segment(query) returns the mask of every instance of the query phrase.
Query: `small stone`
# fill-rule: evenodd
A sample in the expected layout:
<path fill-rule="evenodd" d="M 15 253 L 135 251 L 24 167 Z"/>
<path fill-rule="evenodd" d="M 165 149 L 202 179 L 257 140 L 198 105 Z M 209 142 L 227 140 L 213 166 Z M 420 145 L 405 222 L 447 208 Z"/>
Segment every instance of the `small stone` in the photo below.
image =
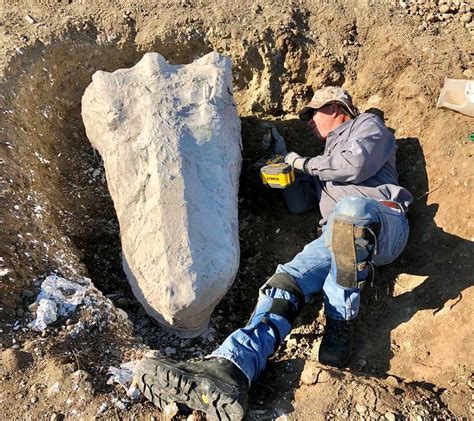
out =
<path fill-rule="evenodd" d="M 108 408 L 108 404 L 105 402 L 104 402 L 98 407 L 97 411 L 97 415 L 104 413 L 107 409 Z"/>
<path fill-rule="evenodd" d="M 463 23 L 467 23 L 471 22 L 472 18 L 472 14 L 469 12 L 464 14 L 460 17 L 460 21 Z"/>
<path fill-rule="evenodd" d="M 305 364 L 303 371 L 301 375 L 301 380 L 304 384 L 311 385 L 317 383 L 319 375 L 320 374 L 322 370 L 316 363 L 311 361 L 307 361 Z"/>
<path fill-rule="evenodd" d="M 176 354 L 176 349 L 171 347 L 166 347 L 164 351 L 167 356 L 170 356 Z"/>
<path fill-rule="evenodd" d="M 16 315 L 19 317 L 23 317 L 24 315 L 24 309 L 20 308 L 16 310 Z"/>
<path fill-rule="evenodd" d="M 463 71 L 463 75 L 467 78 L 472 78 L 474 74 L 474 73 L 471 69 L 467 69 Z"/>
<path fill-rule="evenodd" d="M 391 412 L 386 412 L 384 415 L 387 420 L 390 421 L 396 421 L 396 415 Z"/>
<path fill-rule="evenodd" d="M 33 291 L 27 290 L 23 290 L 23 292 L 21 294 L 23 298 L 27 300 L 33 298 L 35 294 L 34 293 Z"/>
<path fill-rule="evenodd" d="M 287 342 L 287 347 L 292 348 L 297 346 L 298 344 L 298 342 L 296 338 L 290 338 Z"/>
<path fill-rule="evenodd" d="M 470 379 L 468 382 L 468 384 L 469 388 L 474 389 L 474 379 Z"/>
<path fill-rule="evenodd" d="M 367 407 L 364 405 L 357 403 L 355 407 L 356 411 L 360 414 L 363 414 L 367 412 Z"/>
<path fill-rule="evenodd" d="M 26 14 L 25 19 L 28 23 L 32 24 L 36 23 L 36 21 L 32 16 L 28 15 L 27 16 Z"/>
<path fill-rule="evenodd" d="M 423 421 L 423 417 L 420 415 L 416 415 L 416 421 Z"/>
<path fill-rule="evenodd" d="M 171 404 L 166 405 L 163 411 L 167 420 L 170 420 L 174 418 L 177 414 L 179 410 L 177 405 L 175 402 L 169 403 Z"/>
<path fill-rule="evenodd" d="M 439 9 L 440 13 L 444 14 L 448 12 L 450 8 L 447 4 L 444 4 L 439 7 Z"/>
<path fill-rule="evenodd" d="M 388 376 L 385 381 L 386 381 L 387 384 L 394 387 L 398 387 L 399 386 L 399 382 L 397 378 L 394 376 Z M 426 239 L 425 241 L 427 241 Z"/>
<path fill-rule="evenodd" d="M 37 396 L 33 396 L 31 399 L 31 403 L 35 404 L 36 403 L 37 403 L 39 399 L 38 398 Z"/>
<path fill-rule="evenodd" d="M 57 421 L 59 418 L 58 414 L 54 413 L 53 413 L 50 418 L 50 421 Z"/>
<path fill-rule="evenodd" d="M 331 378 L 331 376 L 329 372 L 323 369 L 322 369 L 320 373 L 319 374 L 317 381 L 319 383 L 324 383 L 328 382 Z"/>

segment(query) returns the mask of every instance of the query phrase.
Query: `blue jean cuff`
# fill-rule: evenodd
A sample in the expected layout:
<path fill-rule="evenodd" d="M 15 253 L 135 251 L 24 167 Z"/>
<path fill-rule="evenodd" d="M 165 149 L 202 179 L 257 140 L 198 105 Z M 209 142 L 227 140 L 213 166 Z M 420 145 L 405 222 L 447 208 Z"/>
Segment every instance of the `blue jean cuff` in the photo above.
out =
<path fill-rule="evenodd" d="M 357 318 L 358 314 L 359 313 L 349 309 L 344 309 L 343 311 L 339 310 L 339 309 L 335 311 L 331 311 L 328 309 L 326 309 L 326 316 L 334 320 L 336 320 L 343 321 L 341 320 L 348 321 Z"/>

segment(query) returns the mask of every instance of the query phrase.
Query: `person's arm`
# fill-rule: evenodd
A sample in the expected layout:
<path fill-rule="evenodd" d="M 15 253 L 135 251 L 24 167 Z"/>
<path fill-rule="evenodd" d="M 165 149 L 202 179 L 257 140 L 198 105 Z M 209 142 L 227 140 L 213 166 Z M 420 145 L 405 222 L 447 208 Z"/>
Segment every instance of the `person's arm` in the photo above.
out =
<path fill-rule="evenodd" d="M 396 146 L 395 140 L 389 131 L 380 126 L 377 122 L 371 121 L 367 121 L 366 123 L 355 129 L 346 148 L 335 154 L 327 155 L 321 155 L 311 158 L 300 157 L 296 154 L 292 153 L 288 154 L 285 160 L 297 169 L 314 176 L 318 176 L 323 181 L 348 182 L 356 184 L 362 182 L 375 175 L 391 156 Z"/>
<path fill-rule="evenodd" d="M 318 202 L 318 196 L 316 186 L 314 181 L 314 177 L 307 174 L 298 174 L 294 182 L 287 188 L 282 190 L 283 198 L 290 213 L 297 214 L 301 214 L 310 210 L 317 206 Z"/>

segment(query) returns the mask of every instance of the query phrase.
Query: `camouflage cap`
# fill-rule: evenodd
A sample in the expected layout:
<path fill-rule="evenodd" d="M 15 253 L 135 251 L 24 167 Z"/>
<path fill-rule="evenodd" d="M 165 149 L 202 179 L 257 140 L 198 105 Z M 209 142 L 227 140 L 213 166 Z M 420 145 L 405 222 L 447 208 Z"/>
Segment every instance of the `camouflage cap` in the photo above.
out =
<path fill-rule="evenodd" d="M 359 113 L 357 109 L 352 102 L 352 98 L 348 92 L 340 87 L 332 86 L 328 86 L 323 88 L 316 90 L 311 101 L 299 112 L 299 118 L 304 121 L 308 121 L 312 118 L 313 111 L 318 109 L 329 103 L 337 103 L 343 106 L 343 107 L 352 117 L 356 117 Z"/>

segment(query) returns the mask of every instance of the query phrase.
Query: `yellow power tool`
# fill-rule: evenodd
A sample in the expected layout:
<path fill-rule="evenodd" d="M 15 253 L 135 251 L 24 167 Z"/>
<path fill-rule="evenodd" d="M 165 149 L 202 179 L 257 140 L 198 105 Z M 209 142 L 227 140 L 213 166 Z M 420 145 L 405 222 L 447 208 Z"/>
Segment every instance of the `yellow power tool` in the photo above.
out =
<path fill-rule="evenodd" d="M 288 164 L 282 161 L 282 157 L 278 156 L 266 162 L 266 164 L 260 170 L 261 178 L 264 185 L 267 185 L 272 188 L 284 189 L 289 187 L 295 180 L 295 174 L 293 168 Z"/>

